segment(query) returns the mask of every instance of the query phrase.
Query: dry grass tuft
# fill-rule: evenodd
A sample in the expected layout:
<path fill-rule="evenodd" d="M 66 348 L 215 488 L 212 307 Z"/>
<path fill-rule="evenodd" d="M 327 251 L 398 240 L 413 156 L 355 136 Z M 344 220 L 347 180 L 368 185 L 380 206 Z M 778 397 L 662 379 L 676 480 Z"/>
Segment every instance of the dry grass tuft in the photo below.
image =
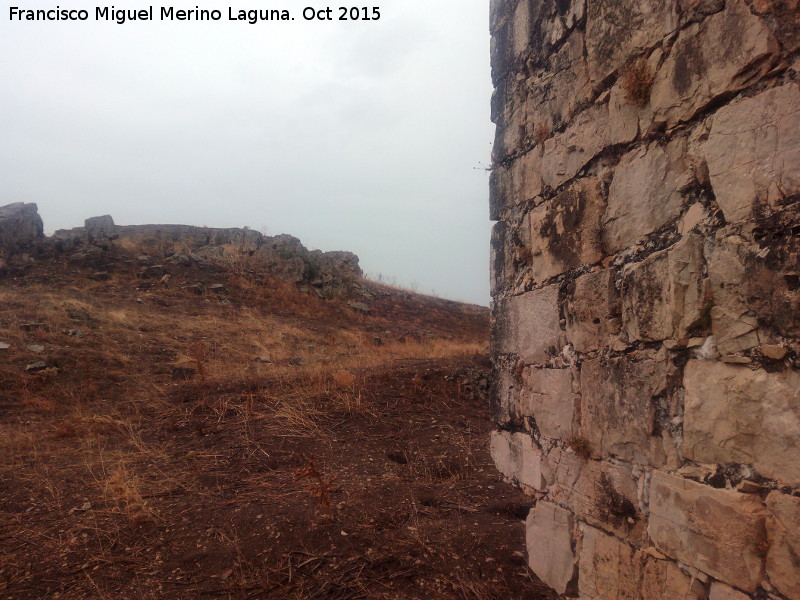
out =
<path fill-rule="evenodd" d="M 631 104 L 641 108 L 645 107 L 649 103 L 650 93 L 655 76 L 650 67 L 648 61 L 645 57 L 641 57 L 629 65 L 622 74 L 621 86 L 627 101 Z"/>

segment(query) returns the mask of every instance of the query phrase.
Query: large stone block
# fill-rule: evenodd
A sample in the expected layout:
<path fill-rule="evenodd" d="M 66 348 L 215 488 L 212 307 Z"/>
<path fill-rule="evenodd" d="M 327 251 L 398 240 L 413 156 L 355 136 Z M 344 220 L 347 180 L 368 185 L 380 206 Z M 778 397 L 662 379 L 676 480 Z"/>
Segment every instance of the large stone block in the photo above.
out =
<path fill-rule="evenodd" d="M 609 107 L 606 103 L 592 106 L 576 115 L 569 126 L 562 132 L 545 141 L 541 166 L 542 180 L 545 186 L 555 189 L 571 179 L 608 146 L 632 142 L 638 136 L 638 122 L 634 121 L 612 122 Z"/>
<path fill-rule="evenodd" d="M 38 213 L 37 205 L 33 203 L 23 203 L 19 202 L 0 207 L 0 257 L 7 256 L 30 249 L 34 244 L 43 238 L 43 222 Z"/>
<path fill-rule="evenodd" d="M 800 446 L 796 443 L 800 432 L 800 372 L 770 372 L 716 362 L 692 360 L 686 365 L 684 383 L 686 391 L 685 402 L 683 455 L 698 462 L 723 464 L 731 462 L 751 464 L 761 475 L 779 480 L 790 485 L 800 485 Z"/>
<path fill-rule="evenodd" d="M 641 540 L 645 526 L 645 520 L 640 510 L 638 496 L 638 484 L 633 475 L 631 466 L 623 463 L 579 459 L 570 453 L 555 449 L 542 462 L 542 472 L 548 485 L 550 498 L 570 509 L 578 518 L 618 537 L 635 542 Z"/>
<path fill-rule="evenodd" d="M 698 581 L 693 579 L 686 574 L 672 561 L 648 559 L 642 566 L 641 591 L 641 600 L 706 600 L 705 587 Z"/>
<path fill-rule="evenodd" d="M 750 600 L 751 596 L 745 594 L 725 584 L 718 582 L 713 582 L 710 587 L 709 600 Z"/>
<path fill-rule="evenodd" d="M 543 192 L 543 184 L 541 170 L 541 147 L 536 147 L 530 151 L 517 157 L 509 164 L 503 164 L 497 165 L 490 178 L 490 215 L 492 219 L 499 219 L 507 214 L 509 210 L 525 201 L 534 201 Z"/>
<path fill-rule="evenodd" d="M 584 361 L 581 370 L 582 414 L 581 435 L 590 445 L 593 456 L 599 457 L 616 456 L 622 459 L 640 464 L 658 466 L 664 463 L 665 457 L 661 438 L 654 436 L 655 422 L 655 397 L 666 394 L 667 378 L 669 366 L 665 353 L 647 350 L 634 352 L 619 358 L 601 357 Z"/>
<path fill-rule="evenodd" d="M 633 548 L 618 539 L 588 525 L 581 524 L 582 539 L 579 563 L 579 592 L 582 598 L 601 600 L 609 599 L 620 600 L 640 600 L 639 577 L 640 568 L 637 553 Z"/>
<path fill-rule="evenodd" d="M 788 495 L 775 491 L 768 496 L 766 503 L 771 515 L 768 521 L 769 550 L 767 554 L 766 564 L 767 574 L 771 582 L 780 592 L 791 600 L 800 600 L 800 498 Z"/>
<path fill-rule="evenodd" d="M 545 491 L 545 482 L 542 476 L 541 467 L 541 452 L 534 443 L 530 435 L 525 433 L 512 433 L 505 431 L 493 431 L 491 435 L 490 446 L 491 455 L 498 469 L 506 478 L 539 491 Z"/>
<path fill-rule="evenodd" d="M 608 192 L 608 206 L 603 219 L 603 241 L 605 252 L 613 254 L 636 242 L 680 216 L 682 205 L 682 193 L 693 181 L 692 172 L 685 160 L 686 152 L 685 140 L 678 140 L 666 146 L 655 143 L 634 150 L 623 157 L 616 169 Z"/>
<path fill-rule="evenodd" d="M 720 95 L 732 93 L 756 81 L 770 70 L 777 58 L 778 44 L 763 21 L 751 13 L 743 0 L 729 1 L 726 9 L 682 30 L 663 65 L 657 74 L 651 91 L 650 100 L 656 124 L 671 127 L 689 120 L 699 111 Z"/>
<path fill-rule="evenodd" d="M 507 307 L 507 317 L 504 321 L 504 330 L 498 333 L 500 352 L 517 354 L 525 364 L 544 364 L 550 358 L 559 354 L 565 345 L 565 338 L 560 326 L 559 285 L 552 285 L 547 287 L 532 291 L 509 299 Z"/>
<path fill-rule="evenodd" d="M 523 375 L 523 387 L 520 396 L 519 416 L 529 416 L 534 418 L 541 434 L 546 437 L 557 439 L 568 439 L 573 433 L 575 410 L 575 398 L 572 392 L 572 372 L 567 369 L 550 369 L 526 368 Z"/>
<path fill-rule="evenodd" d="M 761 344 L 772 343 L 779 337 L 800 337 L 800 287 L 796 283 L 798 262 L 800 258 L 800 236 L 785 233 L 800 230 L 800 213 L 796 204 L 750 223 L 726 227 L 718 232 L 709 248 L 708 259 L 708 275 L 713 305 L 711 313 L 713 331 L 720 350 L 724 354 L 745 350 Z"/>
<path fill-rule="evenodd" d="M 637 2 L 621 2 L 617 0 L 594 0 L 587 3 L 586 50 L 590 75 L 593 81 L 600 82 L 617 70 L 632 57 L 637 55 L 644 49 L 652 47 L 676 29 L 678 22 L 675 3 L 658 0 L 644 0 Z"/>
<path fill-rule="evenodd" d="M 604 270 L 584 275 L 575 280 L 570 299 L 567 304 L 566 315 L 566 332 L 567 338 L 577 352 L 591 352 L 610 345 L 610 337 L 620 333 L 620 300 L 614 281 L 615 270 L 611 269 Z"/>
<path fill-rule="evenodd" d="M 661 552 L 685 564 L 698 569 L 726 583 L 750 592 L 758 586 L 763 575 L 763 549 L 766 542 L 766 511 L 759 496 L 714 488 L 657 471 L 652 475 L 649 509 L 650 513 L 648 531 L 651 538 Z"/>
<path fill-rule="evenodd" d="M 639 263 L 629 264 L 623 269 L 622 286 L 622 322 L 628 341 L 657 341 L 673 338 L 685 337 L 691 328 L 700 321 L 704 304 L 703 279 L 704 262 L 703 253 L 704 240 L 701 235 L 690 234 L 669 249 L 655 253 Z"/>
<path fill-rule="evenodd" d="M 537 206 L 529 214 L 531 254 L 531 273 L 535 281 L 542 282 L 575 267 L 597 262 L 603 258 L 601 243 L 601 221 L 605 206 L 598 178 L 580 180 L 550 200 Z"/>
<path fill-rule="evenodd" d="M 703 148 L 714 193 L 727 221 L 732 222 L 748 219 L 784 198 L 800 193 L 800 84 L 794 82 L 767 90 L 755 96 L 737 101 L 718 110 L 711 118 L 710 134 Z"/>
<path fill-rule="evenodd" d="M 574 592 L 576 576 L 576 558 L 573 551 L 573 516 L 569 511 L 549 502 L 539 501 L 529 513 L 526 524 L 526 537 L 529 566 L 541 580 L 561 594 Z"/>

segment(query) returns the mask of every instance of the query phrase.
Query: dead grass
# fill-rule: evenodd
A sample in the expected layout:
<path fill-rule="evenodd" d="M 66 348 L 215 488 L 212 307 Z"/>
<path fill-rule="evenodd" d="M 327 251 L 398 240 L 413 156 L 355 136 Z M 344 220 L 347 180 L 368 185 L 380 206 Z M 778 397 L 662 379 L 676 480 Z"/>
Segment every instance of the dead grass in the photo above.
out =
<path fill-rule="evenodd" d="M 655 76 L 650 67 L 646 57 L 641 57 L 626 67 L 622 75 L 621 86 L 626 99 L 629 103 L 640 108 L 644 107 L 649 103 L 650 93 Z"/>

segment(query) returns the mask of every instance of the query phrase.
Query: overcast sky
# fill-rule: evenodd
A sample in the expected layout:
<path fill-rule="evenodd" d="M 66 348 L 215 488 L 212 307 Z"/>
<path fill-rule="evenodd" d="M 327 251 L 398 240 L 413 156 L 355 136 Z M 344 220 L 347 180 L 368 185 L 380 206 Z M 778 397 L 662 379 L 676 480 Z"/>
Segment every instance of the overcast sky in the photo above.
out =
<path fill-rule="evenodd" d="M 95 6 L 109 6 L 80 0 L 19 2 L 4 3 L 0 17 L 0 117 L 3 141 L 0 151 L 0 203 L 37 202 L 47 232 L 81 225 L 86 217 L 109 213 L 118 224 L 179 223 L 213 227 L 251 227 L 272 235 L 289 232 L 310 248 L 356 251 L 365 272 L 447 297 L 484 304 L 488 303 L 488 167 L 493 128 L 489 120 L 488 2 L 484 0 L 378 0 L 380 21 L 303 21 L 303 8 L 338 6 L 304 1 L 153 3 L 155 22 L 95 22 Z M 10 22 L 9 4 L 25 9 L 82 8 L 89 10 L 89 22 Z M 295 21 L 250 23 L 228 21 L 228 9 L 274 8 L 290 10 Z M 221 9 L 222 21 L 163 22 L 158 20 L 161 7 Z M 147 8 L 147 2 L 119 1 L 116 8 Z"/>

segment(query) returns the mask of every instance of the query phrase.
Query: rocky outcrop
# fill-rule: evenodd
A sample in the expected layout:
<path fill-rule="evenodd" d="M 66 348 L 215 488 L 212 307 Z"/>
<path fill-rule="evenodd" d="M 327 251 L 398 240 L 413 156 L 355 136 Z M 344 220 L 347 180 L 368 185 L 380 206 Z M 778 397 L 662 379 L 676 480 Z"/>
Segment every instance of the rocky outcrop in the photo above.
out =
<path fill-rule="evenodd" d="M 0 207 L 0 270 L 4 269 L 11 263 L 25 263 L 29 258 L 29 253 L 35 252 L 38 246 L 43 240 L 43 225 L 42 220 L 38 213 L 37 205 L 33 203 L 15 203 Z"/>
<path fill-rule="evenodd" d="M 73 263 L 100 266 L 118 253 L 135 253 L 146 277 L 165 274 L 159 265 L 173 263 L 185 266 L 219 264 L 251 271 L 266 271 L 284 280 L 315 289 L 319 295 L 326 297 L 348 293 L 362 274 L 357 256 L 351 252 L 309 250 L 296 238 L 286 234 L 271 236 L 246 228 L 212 228 L 183 225 L 142 225 L 124 226 L 116 225 L 111 215 L 105 215 L 86 219 L 83 227 L 56 231 L 52 238 L 45 238 L 36 205 L 19 203 L 0 208 L 0 268 L 10 258 L 30 260 L 27 252 L 43 255 L 65 255 Z"/>
<path fill-rule="evenodd" d="M 497 125 L 490 190 L 490 215 L 497 222 L 492 235 L 494 412 L 499 428 L 492 438 L 492 454 L 502 475 L 530 493 L 532 506 L 526 525 L 530 569 L 560 593 L 588 599 L 800 599 L 800 453 L 800 89 L 800 19 L 796 0 L 560 1 L 494 0 L 491 5 L 493 99 L 491 116 Z"/>

